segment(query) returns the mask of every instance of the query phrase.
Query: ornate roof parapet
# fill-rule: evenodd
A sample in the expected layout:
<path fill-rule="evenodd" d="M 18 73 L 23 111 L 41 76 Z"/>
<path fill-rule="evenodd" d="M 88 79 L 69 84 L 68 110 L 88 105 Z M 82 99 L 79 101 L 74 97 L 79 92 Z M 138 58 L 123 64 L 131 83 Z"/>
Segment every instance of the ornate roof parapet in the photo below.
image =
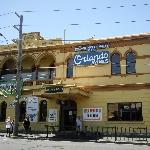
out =
<path fill-rule="evenodd" d="M 33 48 L 40 47 L 44 46 L 42 47 L 57 45 L 62 45 L 62 39 L 60 38 L 45 40 L 40 34 L 40 32 L 32 32 L 30 33 L 24 33 L 23 36 L 23 48 Z"/>
<path fill-rule="evenodd" d="M 63 43 L 62 44 L 62 40 L 61 38 L 51 39 L 47 40 L 43 38 L 40 34 L 40 32 L 32 32 L 30 33 L 23 33 L 22 48 L 25 49 L 31 48 L 44 47 L 49 46 L 62 45 Z M 5 45 L 1 45 L 0 48 L 0 52 L 5 51 L 13 50 L 17 50 L 18 48 L 18 39 L 14 40 L 13 39 L 14 44 Z"/>

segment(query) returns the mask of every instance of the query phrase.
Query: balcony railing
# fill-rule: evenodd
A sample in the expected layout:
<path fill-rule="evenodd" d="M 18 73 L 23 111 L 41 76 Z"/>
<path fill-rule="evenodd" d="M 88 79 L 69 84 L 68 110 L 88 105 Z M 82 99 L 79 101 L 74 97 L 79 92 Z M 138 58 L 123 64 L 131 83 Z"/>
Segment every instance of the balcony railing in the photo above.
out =
<path fill-rule="evenodd" d="M 44 71 L 46 70 L 42 71 L 44 70 L 41 71 L 41 69 L 38 73 L 38 77 L 35 71 L 33 72 L 30 71 L 32 70 L 23 70 L 21 75 L 23 82 L 23 86 L 29 86 L 38 85 L 42 85 L 42 83 L 47 84 L 52 84 L 53 82 L 54 77 L 55 79 L 55 70 L 52 71 L 48 70 Z M 13 74 L 11 73 L 7 74 L 2 74 L 0 80 L 7 81 L 16 81 L 16 75 L 14 72 Z"/>
<path fill-rule="evenodd" d="M 1 80 L 8 81 L 15 81 L 16 79 L 16 74 L 4 74 L 6 75 L 1 75 Z"/>
<path fill-rule="evenodd" d="M 23 81 L 28 81 L 37 79 L 36 78 L 36 72 L 32 72 L 28 73 L 22 73 L 22 77 Z"/>
<path fill-rule="evenodd" d="M 38 79 L 41 80 L 54 79 L 55 75 L 55 71 L 51 71 L 47 70 L 48 71 L 39 71 L 38 74 Z"/>

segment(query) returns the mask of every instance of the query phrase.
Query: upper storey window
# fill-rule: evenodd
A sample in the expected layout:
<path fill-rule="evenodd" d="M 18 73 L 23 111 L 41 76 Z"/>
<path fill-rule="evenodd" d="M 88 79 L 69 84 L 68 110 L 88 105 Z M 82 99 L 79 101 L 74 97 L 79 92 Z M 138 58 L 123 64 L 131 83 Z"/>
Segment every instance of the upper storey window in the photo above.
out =
<path fill-rule="evenodd" d="M 73 77 L 73 58 L 69 58 L 67 61 L 67 78 L 69 78 Z"/>
<path fill-rule="evenodd" d="M 120 55 L 118 53 L 114 53 L 113 55 L 112 53 L 111 60 L 111 74 L 115 74 L 113 75 L 117 74 L 121 74 L 120 63 Z"/>
<path fill-rule="evenodd" d="M 126 59 L 126 73 L 129 74 L 136 73 L 135 64 L 136 66 L 136 57 L 135 53 L 131 52 L 129 52 L 128 54 L 127 52 Z"/>

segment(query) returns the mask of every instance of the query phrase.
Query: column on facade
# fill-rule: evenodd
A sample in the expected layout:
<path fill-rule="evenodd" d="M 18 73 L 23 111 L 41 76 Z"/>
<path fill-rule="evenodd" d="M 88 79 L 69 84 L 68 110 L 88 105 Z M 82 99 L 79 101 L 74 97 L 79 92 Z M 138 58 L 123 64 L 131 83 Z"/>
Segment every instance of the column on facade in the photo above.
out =
<path fill-rule="evenodd" d="M 35 65 L 35 79 L 38 80 L 38 75 L 39 69 L 39 65 Z"/>

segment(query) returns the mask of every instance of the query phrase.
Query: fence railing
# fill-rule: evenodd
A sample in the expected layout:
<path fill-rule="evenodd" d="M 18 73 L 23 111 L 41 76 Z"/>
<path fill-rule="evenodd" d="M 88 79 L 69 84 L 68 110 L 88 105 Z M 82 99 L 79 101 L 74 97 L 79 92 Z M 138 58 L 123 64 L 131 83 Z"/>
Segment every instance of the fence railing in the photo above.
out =
<path fill-rule="evenodd" d="M 76 128 L 78 129 L 72 131 L 73 133 L 76 131 L 78 133 L 80 132 L 80 134 L 75 134 L 74 135 L 75 137 L 77 136 L 85 138 L 92 138 L 97 140 L 99 139 L 103 139 L 115 141 L 148 141 L 148 138 L 150 138 L 150 133 L 148 133 L 148 131 L 147 127 L 119 127 L 115 126 L 109 127 L 100 127 L 84 126 L 84 128 L 81 132 L 80 130 L 80 128 Z M 68 132 L 63 131 L 63 135 L 64 133 L 66 138 Z M 47 126 L 47 138 L 48 136 L 49 130 Z M 68 136 L 68 138 L 70 134 L 69 132 Z M 59 130 L 56 132 L 60 132 Z M 72 135 L 71 138 L 73 137 Z"/>
<path fill-rule="evenodd" d="M 115 126 L 109 127 L 97 127 L 94 131 L 94 128 L 93 127 L 89 127 L 85 126 L 84 131 L 87 136 L 90 135 L 88 136 L 94 137 L 98 139 L 99 138 L 111 139 L 115 141 L 120 141 L 124 140 L 131 141 L 135 140 L 142 141 L 147 141 L 147 139 L 150 135 L 148 132 L 147 127 L 135 127 L 137 128 L 131 127 L 119 127 Z"/>

